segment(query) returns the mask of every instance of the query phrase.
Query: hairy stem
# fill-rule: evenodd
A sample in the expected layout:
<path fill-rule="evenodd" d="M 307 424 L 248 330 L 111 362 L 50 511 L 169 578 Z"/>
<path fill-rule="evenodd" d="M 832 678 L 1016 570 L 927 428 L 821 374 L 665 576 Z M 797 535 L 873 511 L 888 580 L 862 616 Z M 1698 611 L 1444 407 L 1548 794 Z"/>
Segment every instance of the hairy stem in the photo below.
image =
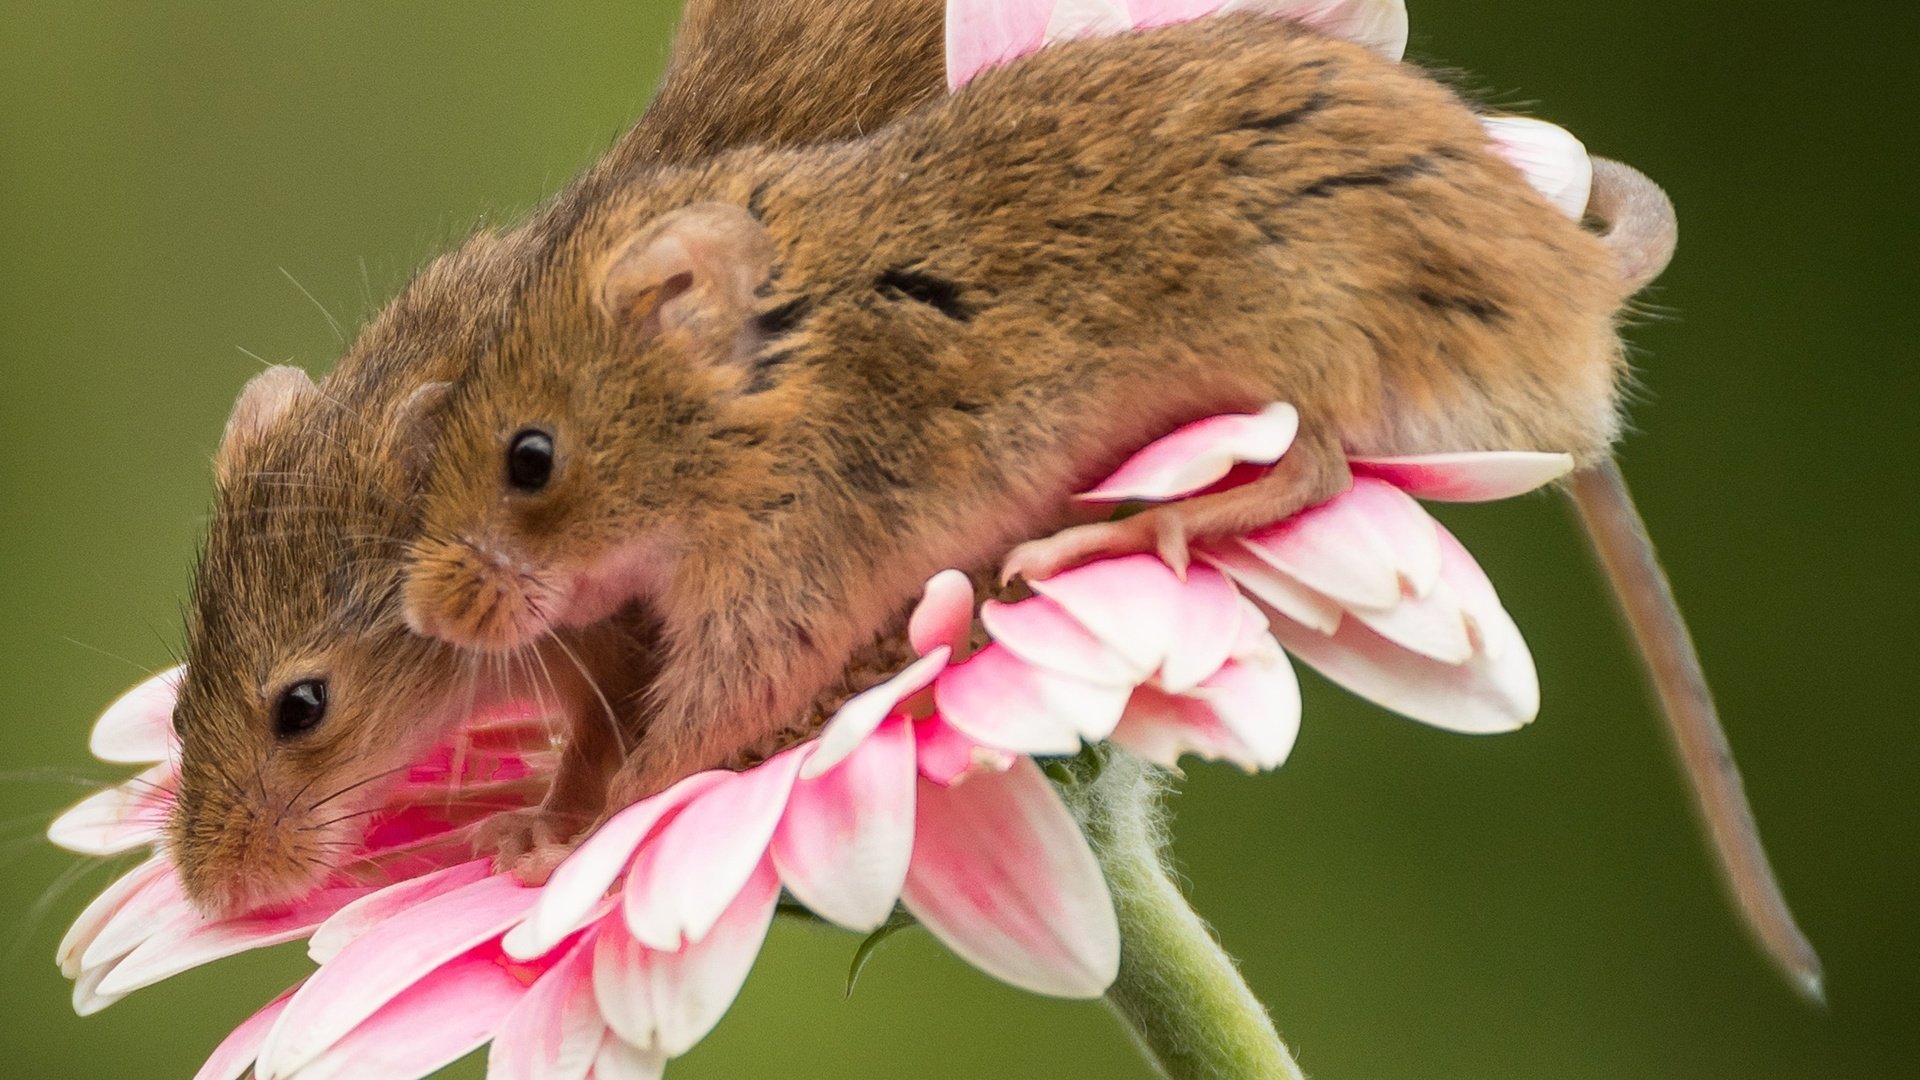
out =
<path fill-rule="evenodd" d="M 1067 794 L 1081 818 L 1111 886 L 1122 938 L 1121 970 L 1105 1000 L 1151 1063 L 1169 1080 L 1300 1080 L 1304 1075 L 1279 1037 L 1263 1005 L 1252 994 L 1233 961 L 1190 905 L 1168 872 L 1164 859 L 1165 839 L 1160 820 L 1161 778 L 1147 765 L 1124 753 L 1109 752 L 1076 761 Z"/>

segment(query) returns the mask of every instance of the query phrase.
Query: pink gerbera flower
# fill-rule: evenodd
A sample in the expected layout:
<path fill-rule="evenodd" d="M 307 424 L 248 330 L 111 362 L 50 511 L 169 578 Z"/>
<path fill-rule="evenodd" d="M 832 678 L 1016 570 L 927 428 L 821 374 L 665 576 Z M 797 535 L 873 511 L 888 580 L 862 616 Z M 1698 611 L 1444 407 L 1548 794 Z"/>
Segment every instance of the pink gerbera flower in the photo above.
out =
<path fill-rule="evenodd" d="M 1415 501 L 1501 499 L 1552 481 L 1572 464 L 1563 454 L 1481 453 L 1357 460 L 1349 492 L 1267 530 L 1195 548 L 1178 568 L 1144 555 L 1098 561 L 1033 584 L 1033 597 L 979 608 L 989 645 L 968 657 L 975 597 L 962 573 L 935 576 L 909 626 L 919 661 L 846 704 L 816 737 L 743 772 L 703 772 L 610 818 L 539 888 L 528 888 L 468 857 L 467 833 L 488 816 L 537 804 L 557 760 L 546 726 L 529 716 L 478 717 L 417 765 L 370 825 L 361 851 L 328 886 L 286 908 L 210 920 L 191 910 L 161 843 L 179 768 L 169 720 L 177 672 L 159 675 L 113 704 L 96 727 L 91 748 L 104 761 L 151 764 L 138 778 L 85 800 L 52 826 L 55 842 L 93 856 L 153 848 L 152 857 L 110 886 L 81 914 L 58 953 L 83 1013 L 193 966 L 255 947 L 305 938 L 318 970 L 236 1028 L 199 1073 L 203 1080 L 234 1080 L 250 1068 L 272 1080 L 423 1076 L 491 1041 L 490 1077 L 651 1078 L 710 1031 L 731 1004 L 761 947 L 783 894 L 824 921 L 864 934 L 904 911 L 980 970 L 1039 994 L 1093 998 L 1117 973 L 1121 938 L 1107 884 L 1078 824 L 1034 758 L 1107 742 L 1167 768 L 1189 755 L 1260 771 L 1284 762 L 1299 730 L 1300 699 L 1288 653 L 1357 693 L 1421 721 L 1464 732 L 1509 731 L 1533 719 L 1539 687 L 1523 640 L 1472 557 Z M 1290 15 L 1398 56 L 1406 41 L 1404 7 L 1393 0 L 1060 0 L 1056 3 L 954 0 L 948 7 L 951 84 L 1053 41 L 1243 8 Z M 1293 408 L 1280 403 L 1257 414 L 1202 419 L 1149 446 L 1081 498 L 1093 507 L 1173 500 L 1250 481 L 1284 457 L 1298 428 Z M 1489 136 L 1543 193 L 1574 215 L 1583 210 L 1591 171 L 1580 144 L 1550 124 L 1490 119 Z"/>
<path fill-rule="evenodd" d="M 1054 996 L 1097 997 L 1115 977 L 1120 941 L 1105 881 L 1075 821 L 1034 760 L 1105 739 L 1168 767 L 1187 754 L 1268 769 L 1286 759 L 1299 725 L 1299 693 L 1281 643 L 1334 678 L 1391 707 L 1459 731 L 1505 730 L 1530 720 L 1538 692 L 1524 646 L 1474 562 L 1405 492 L 1456 499 L 1505 497 L 1550 479 L 1566 466 L 1556 455 L 1464 454 L 1359 462 L 1355 489 L 1278 527 L 1200 550 L 1184 578 L 1148 555 L 1104 560 L 1035 584 L 1035 597 L 980 609 L 991 644 L 966 658 L 974 596 L 963 574 L 934 577 L 909 629 L 921 660 L 845 705 L 817 737 L 744 772 L 703 772 L 613 817 L 536 890 L 464 858 L 464 830 L 487 815 L 535 803 L 554 759 L 544 727 L 512 716 L 473 724 L 414 768 L 340 882 L 285 910 L 210 921 L 191 911 L 163 852 L 111 886 L 77 921 L 59 957 L 86 1012 L 184 969 L 247 949 L 307 937 L 318 971 L 235 1030 L 201 1075 L 234 1078 L 252 1063 L 262 1077 L 420 1076 L 489 1042 L 496 1076 L 651 1076 L 710 1032 L 735 996 L 763 942 L 782 892 L 830 923 L 868 933 L 901 907 L 967 961 L 1014 985 Z M 102 716 L 92 746 L 106 760 L 164 759 L 133 782 L 90 798 L 54 824 L 55 839 L 97 855 L 157 843 L 172 789 L 171 672 L 131 692 Z M 1170 499 L 1249 480 L 1283 456 L 1296 427 L 1291 408 L 1193 423 L 1143 451 L 1084 497 L 1092 503 Z"/>

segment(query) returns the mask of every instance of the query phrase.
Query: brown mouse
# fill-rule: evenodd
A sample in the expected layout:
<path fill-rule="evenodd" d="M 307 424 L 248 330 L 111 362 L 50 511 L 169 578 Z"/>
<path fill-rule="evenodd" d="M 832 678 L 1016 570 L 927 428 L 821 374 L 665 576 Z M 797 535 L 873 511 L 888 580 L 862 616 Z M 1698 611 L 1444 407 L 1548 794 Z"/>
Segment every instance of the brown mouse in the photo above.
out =
<path fill-rule="evenodd" d="M 620 759 L 614 704 L 645 682 L 649 613 L 555 638 L 509 657 L 482 660 L 409 632 L 399 615 L 400 555 L 413 536 L 415 485 L 428 448 L 418 431 L 448 381 L 503 339 L 553 242 L 640 173 L 748 141 L 781 144 L 851 136 L 942 92 L 940 0 L 813 0 L 775 5 L 749 0 L 691 0 L 664 83 L 647 113 L 597 165 L 518 229 L 478 234 L 428 267 L 365 329 L 333 372 L 317 384 L 296 368 L 274 368 L 256 377 L 240 396 L 217 456 L 214 510 L 188 610 L 187 668 L 174 718 L 183 749 L 181 790 L 168 844 L 190 896 L 205 911 L 232 911 L 295 898 L 333 874 L 395 769 L 471 711 L 503 698 L 534 696 L 574 724 L 562 771 L 610 769 Z M 556 784 L 553 811 L 588 821 L 597 809 L 598 779 Z M 511 846 L 517 826 L 535 830 L 550 818 L 534 814 L 497 838 Z"/>
<path fill-rule="evenodd" d="M 1657 187 L 1625 166 L 1600 165 L 1593 208 L 1610 228 L 1597 236 L 1560 214 L 1495 153 L 1475 112 L 1432 78 L 1347 43 L 1260 16 L 1224 16 L 1134 35 L 1062 45 L 986 73 L 955 95 L 856 143 L 799 149 L 746 148 L 697 167 L 661 170 L 638 197 L 609 200 L 545 257 L 540 282 L 505 335 L 451 392 L 406 583 L 407 620 L 417 629 L 482 653 L 515 649 L 641 601 L 661 620 L 659 673 L 648 692 L 649 728 L 609 798 L 616 807 L 782 732 L 857 649 L 895 627 L 921 580 L 948 565 L 1040 576 L 1097 555 L 1153 549 L 1180 566 L 1188 541 L 1248 530 L 1334 496 L 1350 483 L 1346 456 L 1486 449 L 1569 451 L 1586 470 L 1575 494 L 1608 489 L 1626 367 L 1615 324 L 1627 298 L 1659 272 L 1672 250 L 1672 210 Z M 1299 406 L 1302 436 L 1267 480 L 1051 537 L 1071 493 L 1179 423 L 1278 400 Z"/>
<path fill-rule="evenodd" d="M 1059 524 L 1070 494 L 1151 438 L 1197 417 L 1288 399 L 1303 413 L 1303 436 L 1271 481 L 1063 536 L 1074 548 L 1054 564 L 1141 545 L 1134 532 L 1200 537 L 1287 516 L 1346 487 L 1345 454 L 1488 448 L 1563 449 L 1602 462 L 1618 428 L 1616 386 L 1624 370 L 1613 322 L 1627 291 L 1606 244 L 1551 207 L 1492 147 L 1478 116 L 1439 83 L 1351 44 L 1263 16 L 1224 16 L 1128 36 L 1062 45 L 986 73 L 958 93 L 858 142 L 797 149 L 747 148 L 692 167 L 663 169 L 557 243 L 506 336 L 449 393 L 406 587 L 407 618 L 417 628 L 479 651 L 521 648 L 555 627 L 587 625 L 640 598 L 662 619 L 664 660 L 652 695 L 661 712 L 633 766 L 631 794 L 712 762 L 807 701 L 855 647 L 889 626 L 930 572 L 990 565 Z"/>

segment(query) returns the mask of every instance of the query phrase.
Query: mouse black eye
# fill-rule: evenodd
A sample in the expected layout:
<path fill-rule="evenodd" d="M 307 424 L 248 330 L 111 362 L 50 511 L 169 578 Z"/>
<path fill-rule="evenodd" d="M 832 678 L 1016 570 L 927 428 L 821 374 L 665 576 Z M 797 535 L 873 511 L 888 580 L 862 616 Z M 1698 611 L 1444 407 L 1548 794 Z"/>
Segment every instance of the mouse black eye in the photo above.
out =
<path fill-rule="evenodd" d="M 518 490 L 531 493 L 543 489 L 551 478 L 554 461 L 554 448 L 551 436 L 537 429 L 528 429 L 515 434 L 510 441 L 507 453 L 507 472 L 509 482 Z"/>
<path fill-rule="evenodd" d="M 277 703 L 274 718 L 274 735 L 281 739 L 295 738 L 315 728 L 324 720 L 327 709 L 327 685 L 324 680 L 312 679 L 295 683 L 283 691 Z"/>

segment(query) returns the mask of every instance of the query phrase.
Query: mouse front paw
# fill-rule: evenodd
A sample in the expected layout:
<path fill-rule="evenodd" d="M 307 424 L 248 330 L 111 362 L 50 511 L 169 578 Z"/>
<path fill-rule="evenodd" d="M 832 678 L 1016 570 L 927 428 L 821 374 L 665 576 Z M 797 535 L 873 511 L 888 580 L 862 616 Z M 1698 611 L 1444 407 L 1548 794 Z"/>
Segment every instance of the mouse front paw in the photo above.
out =
<path fill-rule="evenodd" d="M 525 885 L 536 886 L 544 884 L 553 871 L 573 850 L 584 837 L 586 821 L 577 815 L 540 806 L 496 815 L 483 823 L 474 832 L 472 843 L 476 855 L 492 855 L 496 872 L 511 873 Z"/>
<path fill-rule="evenodd" d="M 1049 537 L 1024 543 L 1013 549 L 1003 564 L 1000 582 L 1004 585 L 1016 579 L 1030 581 L 1043 580 L 1093 560 L 1142 553 L 1156 554 L 1183 577 L 1189 561 L 1185 523 L 1177 506 L 1153 508 L 1125 519 L 1070 527 Z"/>

